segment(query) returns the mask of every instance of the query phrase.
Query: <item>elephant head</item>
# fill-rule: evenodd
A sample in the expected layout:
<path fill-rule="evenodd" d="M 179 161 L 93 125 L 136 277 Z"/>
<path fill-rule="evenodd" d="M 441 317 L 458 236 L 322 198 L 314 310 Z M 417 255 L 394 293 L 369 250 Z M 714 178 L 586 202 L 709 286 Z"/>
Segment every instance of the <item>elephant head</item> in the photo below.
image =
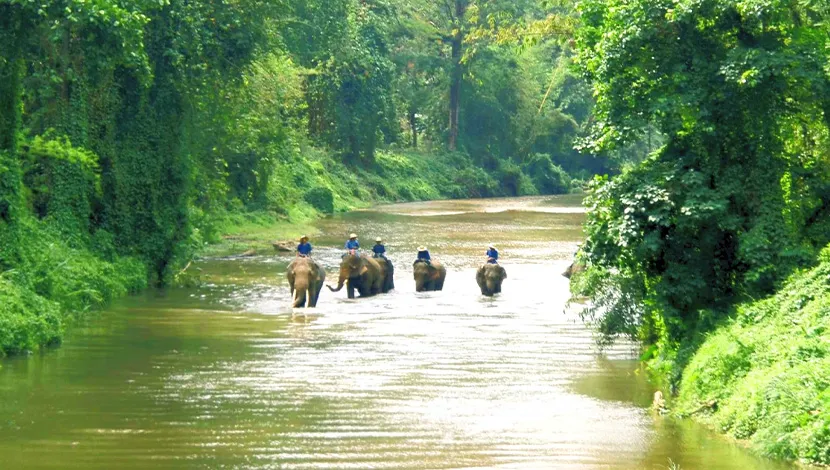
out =
<path fill-rule="evenodd" d="M 325 278 L 325 272 L 314 261 L 309 258 L 297 258 L 288 266 L 287 275 L 292 294 L 292 306 L 295 308 L 306 306 L 311 307 L 315 307 Z"/>
<path fill-rule="evenodd" d="M 422 261 L 416 261 L 413 266 L 413 274 L 416 285 L 416 291 L 418 292 L 438 290 L 442 290 L 446 272 L 443 266 L 438 261 L 434 260 L 429 264 Z"/>
<path fill-rule="evenodd" d="M 483 295 L 487 295 L 490 296 L 501 291 L 501 284 L 506 277 L 506 272 L 503 267 L 497 264 L 488 263 L 479 268 L 476 278 Z"/>
<path fill-rule="evenodd" d="M 351 282 L 359 282 L 362 275 L 364 275 L 368 269 L 365 260 L 359 256 L 354 254 L 348 254 L 343 259 L 340 266 L 339 279 L 336 289 L 330 286 L 328 288 L 334 292 L 339 292 L 343 287 L 347 280 L 351 280 Z"/>
<path fill-rule="evenodd" d="M 430 266 L 423 262 L 416 262 L 413 267 L 414 274 L 414 278 L 416 285 L 416 291 L 419 292 L 425 291 L 431 275 L 429 271 L 435 271 Z"/>

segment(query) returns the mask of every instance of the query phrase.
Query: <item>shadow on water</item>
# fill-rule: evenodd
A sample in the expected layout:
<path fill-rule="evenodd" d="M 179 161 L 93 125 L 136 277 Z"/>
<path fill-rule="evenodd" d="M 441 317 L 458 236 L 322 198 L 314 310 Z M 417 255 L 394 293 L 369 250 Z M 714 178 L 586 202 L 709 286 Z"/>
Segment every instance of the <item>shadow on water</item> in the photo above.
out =
<path fill-rule="evenodd" d="M 90 323 L 74 330 L 61 349 L 3 362 L 0 372 L 0 453 L 3 469 L 63 469 L 228 468 L 239 469 L 490 468 L 667 469 L 671 459 L 685 469 L 774 469 L 790 467 L 758 459 L 693 424 L 653 415 L 648 408 L 653 389 L 639 373 L 633 346 L 624 342 L 599 353 L 589 330 L 566 305 L 569 283 L 561 276 L 581 236 L 582 211 L 577 196 L 476 201 L 447 201 L 386 206 L 322 220 L 313 241 L 316 259 L 326 267 L 330 283 L 335 278 L 345 234 L 355 231 L 366 241 L 382 236 L 396 265 L 396 290 L 388 295 L 352 300 L 325 290 L 316 309 L 292 313 L 284 273 L 291 254 L 205 261 L 198 266 L 210 282 L 201 288 L 154 292 L 122 301 Z M 424 244 L 450 268 L 444 292 L 415 293 L 410 266 L 419 244 Z M 498 244 L 508 276 L 502 295 L 482 298 L 473 277 L 488 242 Z"/>

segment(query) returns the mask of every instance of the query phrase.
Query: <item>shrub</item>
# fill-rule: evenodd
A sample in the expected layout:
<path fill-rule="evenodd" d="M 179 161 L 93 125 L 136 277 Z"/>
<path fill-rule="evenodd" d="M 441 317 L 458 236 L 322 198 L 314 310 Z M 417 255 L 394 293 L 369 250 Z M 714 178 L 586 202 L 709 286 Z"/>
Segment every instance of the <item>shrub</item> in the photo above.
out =
<path fill-rule="evenodd" d="M 101 306 L 118 297 L 147 288 L 147 266 L 138 259 L 118 257 L 113 254 L 112 236 L 100 230 L 93 239 L 94 245 L 109 256 L 111 260 L 104 260 L 89 248 L 68 244 L 62 230 L 52 224 L 36 220 L 29 215 L 20 221 L 20 262 L 14 269 L 0 274 L 0 355 L 17 353 L 60 341 L 65 325 L 72 314 Z"/>
<path fill-rule="evenodd" d="M 477 198 L 494 196 L 498 194 L 498 183 L 483 169 L 476 167 L 469 167 L 456 172 L 452 182 L 454 186 L 451 196 L 459 198 L 470 197 Z"/>
<path fill-rule="evenodd" d="M 93 201 L 97 199 L 99 191 L 98 160 L 96 155 L 84 149 L 73 147 L 69 141 L 64 139 L 48 140 L 41 137 L 35 137 L 24 146 L 23 163 L 23 180 L 28 190 L 29 205 L 39 217 L 52 219 L 63 233 L 77 237 L 87 237 Z"/>
<path fill-rule="evenodd" d="M 0 357 L 9 354 L 13 354 L 35 349 L 40 345 L 56 343 L 60 340 L 63 330 L 63 323 L 59 305 L 55 302 L 49 301 L 15 282 L 0 278 L 0 307 Z"/>
<path fill-rule="evenodd" d="M 516 164 L 511 161 L 502 162 L 498 171 L 502 189 L 507 196 L 518 196 L 521 192 L 521 186 L 523 174 L 520 168 Z"/>
<path fill-rule="evenodd" d="M 564 194 L 571 191 L 571 177 L 559 166 L 554 164 L 551 159 L 550 155 L 537 153 L 529 157 L 523 166 L 523 170 L 530 178 L 538 191 L 543 194 Z"/>
<path fill-rule="evenodd" d="M 306 192 L 304 196 L 305 201 L 312 205 L 316 209 L 325 214 L 332 214 L 334 211 L 334 196 L 332 190 L 326 187 L 316 187 Z"/>
<path fill-rule="evenodd" d="M 678 403 L 682 413 L 698 413 L 703 403 L 716 401 L 716 408 L 707 410 L 704 420 L 736 438 L 748 440 L 763 453 L 776 458 L 797 459 L 830 465 L 830 344 L 827 340 L 830 324 L 830 248 L 826 248 L 820 257 L 822 263 L 812 270 L 795 275 L 774 297 L 741 305 L 734 320 L 711 335 L 697 352 L 684 372 Z"/>

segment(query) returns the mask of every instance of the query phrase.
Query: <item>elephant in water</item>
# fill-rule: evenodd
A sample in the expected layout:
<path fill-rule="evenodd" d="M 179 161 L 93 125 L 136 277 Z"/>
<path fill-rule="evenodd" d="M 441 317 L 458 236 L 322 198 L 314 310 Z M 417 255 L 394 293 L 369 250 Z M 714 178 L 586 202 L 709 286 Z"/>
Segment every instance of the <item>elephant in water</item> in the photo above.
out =
<path fill-rule="evenodd" d="M 417 260 L 413 265 L 414 277 L 417 292 L 430 291 L 441 291 L 447 274 L 446 269 L 438 260 L 432 260 L 429 264 L 421 260 Z"/>
<path fill-rule="evenodd" d="M 572 276 L 580 274 L 586 270 L 586 266 L 583 262 L 573 261 L 568 267 L 562 274 L 562 275 L 568 279 L 572 279 Z"/>
<path fill-rule="evenodd" d="M 501 292 L 501 287 L 503 280 L 507 277 L 505 269 L 498 264 L 486 263 L 477 270 L 476 279 L 483 295 L 490 296 Z"/>
<path fill-rule="evenodd" d="M 287 276 L 293 300 L 291 305 L 295 308 L 302 307 L 316 307 L 320 292 L 325 280 L 325 272 L 320 265 L 310 258 L 306 257 L 296 257 L 289 265 L 287 269 Z"/>
<path fill-rule="evenodd" d="M 363 297 L 371 296 L 381 293 L 386 293 L 394 287 L 392 279 L 393 271 L 391 261 L 381 258 L 373 258 L 363 255 L 348 254 L 341 261 L 338 287 L 328 286 L 331 291 L 339 292 L 345 283 L 347 287 L 348 298 L 355 298 L 355 289 Z"/>

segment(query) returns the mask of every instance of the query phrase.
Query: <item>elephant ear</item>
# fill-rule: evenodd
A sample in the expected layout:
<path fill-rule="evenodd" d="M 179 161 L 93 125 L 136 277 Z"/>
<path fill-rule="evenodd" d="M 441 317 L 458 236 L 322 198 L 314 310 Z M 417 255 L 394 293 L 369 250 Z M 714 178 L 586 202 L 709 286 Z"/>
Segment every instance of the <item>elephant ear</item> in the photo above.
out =
<path fill-rule="evenodd" d="M 363 265 L 358 273 L 362 276 L 366 274 L 368 270 L 368 267 L 365 265 Z"/>

